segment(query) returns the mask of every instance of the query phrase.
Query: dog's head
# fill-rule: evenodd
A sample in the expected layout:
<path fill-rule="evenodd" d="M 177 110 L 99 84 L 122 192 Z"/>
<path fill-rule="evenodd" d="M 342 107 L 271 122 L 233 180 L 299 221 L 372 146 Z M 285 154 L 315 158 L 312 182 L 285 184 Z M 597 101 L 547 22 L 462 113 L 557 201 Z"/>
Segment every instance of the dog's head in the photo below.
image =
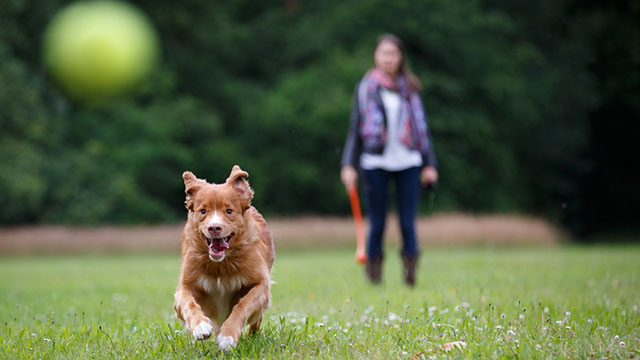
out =
<path fill-rule="evenodd" d="M 236 165 L 224 184 L 211 184 L 202 179 L 198 179 L 194 174 L 188 171 L 183 173 L 186 197 L 185 203 L 189 213 L 189 222 L 193 229 L 197 228 L 197 233 L 198 249 L 208 249 L 208 255 L 211 260 L 218 262 L 223 261 L 227 250 L 234 247 L 234 240 L 241 237 L 244 227 L 244 213 L 250 208 L 253 192 L 246 179 L 249 174 Z"/>

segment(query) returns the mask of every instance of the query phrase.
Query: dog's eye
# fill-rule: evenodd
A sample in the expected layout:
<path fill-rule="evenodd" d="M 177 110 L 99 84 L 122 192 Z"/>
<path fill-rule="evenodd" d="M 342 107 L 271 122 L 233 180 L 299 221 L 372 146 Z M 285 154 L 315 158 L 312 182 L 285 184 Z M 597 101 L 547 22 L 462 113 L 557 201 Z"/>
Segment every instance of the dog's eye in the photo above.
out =
<path fill-rule="evenodd" d="M 229 209 L 226 210 L 227 215 L 228 214 L 232 214 L 233 210 L 229 208 Z"/>
<path fill-rule="evenodd" d="M 200 213 L 204 215 L 205 213 L 206 215 L 207 210 L 206 209 L 202 209 L 201 208 Z"/>

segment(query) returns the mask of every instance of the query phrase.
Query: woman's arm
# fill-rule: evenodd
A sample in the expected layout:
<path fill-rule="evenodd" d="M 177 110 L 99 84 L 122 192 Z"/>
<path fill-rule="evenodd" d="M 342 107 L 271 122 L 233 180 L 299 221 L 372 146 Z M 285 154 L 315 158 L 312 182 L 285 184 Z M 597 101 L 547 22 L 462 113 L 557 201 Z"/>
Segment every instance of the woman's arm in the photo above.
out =
<path fill-rule="evenodd" d="M 353 97 L 352 111 L 350 117 L 350 123 L 343 151 L 341 164 L 343 167 L 347 165 L 357 168 L 361 151 L 361 140 L 359 136 L 360 116 L 358 93 L 360 83 L 356 85 Z"/>
<path fill-rule="evenodd" d="M 356 85 L 353 97 L 352 111 L 351 111 L 349 128 L 343 151 L 341 166 L 341 179 L 347 190 L 357 187 L 357 180 L 358 176 L 357 171 L 362 146 L 359 134 L 360 113 L 358 95 L 360 83 Z"/>

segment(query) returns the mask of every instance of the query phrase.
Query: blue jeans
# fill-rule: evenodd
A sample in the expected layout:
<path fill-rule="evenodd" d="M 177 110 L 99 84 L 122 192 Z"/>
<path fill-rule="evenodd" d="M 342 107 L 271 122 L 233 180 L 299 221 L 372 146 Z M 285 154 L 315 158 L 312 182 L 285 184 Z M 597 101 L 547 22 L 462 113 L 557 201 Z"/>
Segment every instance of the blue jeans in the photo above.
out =
<path fill-rule="evenodd" d="M 420 196 L 420 184 L 419 175 L 421 170 L 418 166 L 406 170 L 394 172 L 379 169 L 373 170 L 362 170 L 364 183 L 365 196 L 371 228 L 367 246 L 367 254 L 369 259 L 375 259 L 383 255 L 382 245 L 388 206 L 388 184 L 391 178 L 395 182 L 397 206 L 402 237 L 402 254 L 409 256 L 418 255 L 418 245 L 416 240 L 415 223 Z"/>

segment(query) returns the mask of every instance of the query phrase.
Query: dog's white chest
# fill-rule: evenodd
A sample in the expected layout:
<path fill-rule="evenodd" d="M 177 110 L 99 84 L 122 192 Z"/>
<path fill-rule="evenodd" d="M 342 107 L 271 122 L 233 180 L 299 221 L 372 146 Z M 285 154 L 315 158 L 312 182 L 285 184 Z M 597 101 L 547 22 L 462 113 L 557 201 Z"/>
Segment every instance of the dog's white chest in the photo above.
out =
<path fill-rule="evenodd" d="M 248 280 L 244 277 L 220 278 L 213 278 L 202 276 L 198 279 L 198 284 L 206 293 L 215 310 L 212 314 L 218 324 L 222 324 L 226 320 L 235 304 L 232 304 L 234 294 L 236 294 L 240 289 L 248 284 Z"/>
<path fill-rule="evenodd" d="M 224 297 L 233 294 L 248 284 L 247 279 L 239 276 L 226 279 L 220 278 L 213 278 L 202 276 L 198 280 L 198 284 L 205 292 L 211 296 L 218 297 Z"/>

